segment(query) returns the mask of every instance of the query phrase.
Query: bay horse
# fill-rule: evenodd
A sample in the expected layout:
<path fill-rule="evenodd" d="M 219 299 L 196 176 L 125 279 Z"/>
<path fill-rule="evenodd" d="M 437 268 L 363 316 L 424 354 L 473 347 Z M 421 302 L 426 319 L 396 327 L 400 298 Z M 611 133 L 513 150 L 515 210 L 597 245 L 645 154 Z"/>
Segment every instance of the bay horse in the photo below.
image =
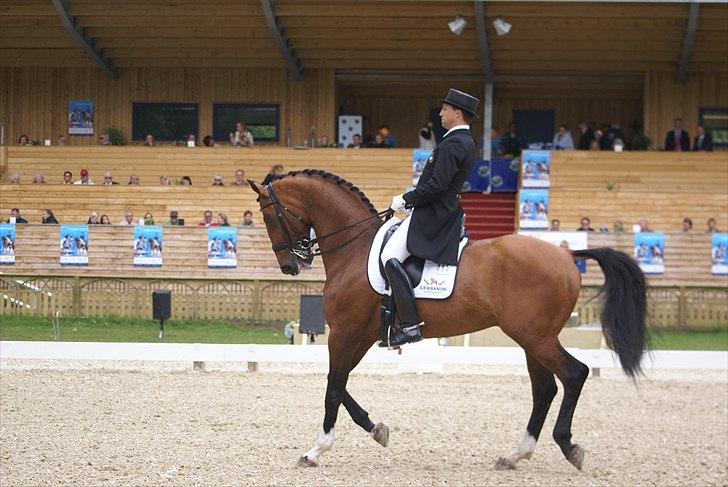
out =
<path fill-rule="evenodd" d="M 532 388 L 533 408 L 521 443 L 497 461 L 496 469 L 512 469 L 520 459 L 531 458 L 551 403 L 557 392 L 556 376 L 564 386 L 564 395 L 552 436 L 568 461 L 578 469 L 582 468 L 585 450 L 571 441 L 572 417 L 589 369 L 566 351 L 559 342 L 558 335 L 575 306 L 581 288 L 581 277 L 574 260 L 595 259 L 604 272 L 605 282 L 601 291 L 603 303 L 601 322 L 608 345 L 615 351 L 626 374 L 634 379 L 641 371 L 641 361 L 646 342 L 646 284 L 644 275 L 632 258 L 621 252 L 608 248 L 571 251 L 534 238 L 514 234 L 488 240 L 470 241 L 463 251 L 453 294 L 446 300 L 417 300 L 417 310 L 425 325 L 421 330 L 425 338 L 462 335 L 497 325 L 524 349 Z M 279 176 L 266 186 L 247 180 L 257 194 L 264 222 L 280 268 L 286 275 L 297 275 L 302 267 L 309 266 L 314 258 L 313 243 L 317 243 L 326 274 L 323 298 L 324 313 L 330 328 L 328 346 L 330 363 L 325 398 L 323 429 L 315 445 L 299 459 L 298 466 L 319 466 L 322 453 L 331 449 L 339 406 L 343 404 L 355 422 L 383 446 L 387 446 L 390 431 L 386 425 L 372 422 L 368 414 L 346 390 L 349 374 L 379 337 L 381 297 L 370 287 L 367 276 L 367 259 L 374 236 L 381 223 L 381 216 L 359 188 L 339 177 L 321 170 L 303 170 Z M 308 239 L 312 227 L 317 237 Z"/>

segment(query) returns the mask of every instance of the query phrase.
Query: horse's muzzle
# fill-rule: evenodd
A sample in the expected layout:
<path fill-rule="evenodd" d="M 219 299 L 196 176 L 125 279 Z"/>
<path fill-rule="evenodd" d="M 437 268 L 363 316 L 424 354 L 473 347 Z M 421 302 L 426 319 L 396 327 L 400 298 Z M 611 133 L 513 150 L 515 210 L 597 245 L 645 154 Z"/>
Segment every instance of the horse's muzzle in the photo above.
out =
<path fill-rule="evenodd" d="M 281 271 L 285 274 L 294 276 L 299 274 L 299 266 L 295 265 L 286 264 L 286 265 L 281 266 Z"/>

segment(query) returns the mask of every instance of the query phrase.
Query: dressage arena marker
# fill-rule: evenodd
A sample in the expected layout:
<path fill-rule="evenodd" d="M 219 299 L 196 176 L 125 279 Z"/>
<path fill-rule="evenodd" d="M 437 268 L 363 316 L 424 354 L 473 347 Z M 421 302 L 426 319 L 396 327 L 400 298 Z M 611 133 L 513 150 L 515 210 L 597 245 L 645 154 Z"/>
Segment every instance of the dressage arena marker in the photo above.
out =
<path fill-rule="evenodd" d="M 257 364 L 261 362 L 305 363 L 329 363 L 328 347 L 324 345 L 299 346 L 295 345 L 146 343 L 56 342 L 18 341 L 0 341 L 0 359 L 89 360 L 143 361 L 235 362 L 249 362 L 248 370 L 258 370 Z M 400 355 L 377 347 L 371 349 L 363 359 L 363 363 L 378 364 L 402 364 L 409 366 L 420 364 L 499 365 L 526 365 L 523 351 L 516 347 L 413 347 L 411 343 Z M 644 368 L 667 369 L 711 369 L 728 370 L 728 353 L 721 351 L 684 351 L 658 350 L 646 354 Z M 568 352 L 592 368 L 618 368 L 620 363 L 611 350 L 569 348 Z M 417 371 L 406 367 L 400 370 Z"/>

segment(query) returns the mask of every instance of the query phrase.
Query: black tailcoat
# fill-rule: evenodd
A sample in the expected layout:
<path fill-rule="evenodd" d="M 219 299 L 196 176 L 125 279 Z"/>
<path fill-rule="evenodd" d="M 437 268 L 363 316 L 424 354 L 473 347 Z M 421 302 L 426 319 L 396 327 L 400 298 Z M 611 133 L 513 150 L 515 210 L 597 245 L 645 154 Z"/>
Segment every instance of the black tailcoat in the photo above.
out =
<path fill-rule="evenodd" d="M 458 198 L 464 183 L 469 177 L 476 155 L 474 140 L 469 129 L 458 129 L 445 136 L 434 150 L 423 171 L 416 188 L 403 196 L 407 206 L 415 208 L 410 223 L 407 241 L 407 249 L 413 255 L 430 260 L 441 265 L 456 265 L 463 212 Z"/>

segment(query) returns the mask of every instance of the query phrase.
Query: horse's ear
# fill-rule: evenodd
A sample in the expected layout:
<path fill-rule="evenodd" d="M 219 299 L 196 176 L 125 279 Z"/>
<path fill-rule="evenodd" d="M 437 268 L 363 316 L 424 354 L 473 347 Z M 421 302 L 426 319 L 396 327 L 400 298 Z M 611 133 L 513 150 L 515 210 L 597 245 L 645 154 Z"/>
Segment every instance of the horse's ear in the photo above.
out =
<path fill-rule="evenodd" d="M 248 179 L 247 181 L 252 190 L 258 194 L 259 195 L 263 196 L 267 196 L 267 190 L 261 185 L 252 180 Z"/>

